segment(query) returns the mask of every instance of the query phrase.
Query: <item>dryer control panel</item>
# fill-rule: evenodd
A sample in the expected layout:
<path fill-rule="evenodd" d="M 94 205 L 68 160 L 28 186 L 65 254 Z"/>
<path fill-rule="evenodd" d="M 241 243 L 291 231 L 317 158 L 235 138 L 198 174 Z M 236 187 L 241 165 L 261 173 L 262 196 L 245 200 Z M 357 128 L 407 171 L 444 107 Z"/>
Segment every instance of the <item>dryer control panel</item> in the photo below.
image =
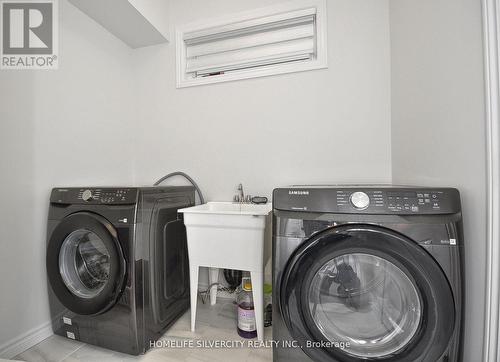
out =
<path fill-rule="evenodd" d="M 137 201 L 137 196 L 138 190 L 135 188 L 107 188 L 103 187 L 91 188 L 86 188 L 53 188 L 51 196 L 51 203 L 72 204 L 108 204 L 112 205 L 135 204 Z"/>
<path fill-rule="evenodd" d="M 401 215 L 424 214 L 451 214 L 460 212 L 461 208 L 459 190 L 452 188 L 420 188 L 376 186 L 371 187 L 325 186 L 314 187 L 310 186 L 293 186 L 295 187 L 274 189 L 273 203 L 274 209 L 293 211 L 305 211 L 312 212 L 362 214 L 397 214 Z"/>

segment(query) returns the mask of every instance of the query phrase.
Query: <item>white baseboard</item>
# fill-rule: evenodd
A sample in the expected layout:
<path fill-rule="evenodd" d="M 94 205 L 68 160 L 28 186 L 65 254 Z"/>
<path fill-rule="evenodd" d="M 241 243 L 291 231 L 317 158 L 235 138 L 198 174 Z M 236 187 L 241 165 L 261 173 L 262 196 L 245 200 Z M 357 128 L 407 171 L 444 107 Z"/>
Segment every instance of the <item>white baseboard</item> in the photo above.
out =
<path fill-rule="evenodd" d="M 9 359 L 14 357 L 37 344 L 49 337 L 53 334 L 51 322 L 49 321 L 21 335 L 14 338 L 0 346 L 0 358 Z"/>

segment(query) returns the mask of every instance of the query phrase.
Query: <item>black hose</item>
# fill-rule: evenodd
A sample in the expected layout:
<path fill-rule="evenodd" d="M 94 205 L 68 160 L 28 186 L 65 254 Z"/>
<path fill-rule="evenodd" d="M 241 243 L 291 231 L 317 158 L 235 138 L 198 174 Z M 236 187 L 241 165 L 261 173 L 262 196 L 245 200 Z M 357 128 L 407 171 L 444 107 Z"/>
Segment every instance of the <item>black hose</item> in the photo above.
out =
<path fill-rule="evenodd" d="M 174 176 L 182 176 L 188 180 L 194 187 L 199 196 L 201 205 L 202 204 L 206 203 L 205 202 L 204 198 L 198 185 L 197 184 L 190 176 L 183 172 L 179 171 L 175 172 L 173 172 L 168 174 L 164 176 L 154 183 L 154 186 L 157 186 L 169 178 L 173 177 Z"/>

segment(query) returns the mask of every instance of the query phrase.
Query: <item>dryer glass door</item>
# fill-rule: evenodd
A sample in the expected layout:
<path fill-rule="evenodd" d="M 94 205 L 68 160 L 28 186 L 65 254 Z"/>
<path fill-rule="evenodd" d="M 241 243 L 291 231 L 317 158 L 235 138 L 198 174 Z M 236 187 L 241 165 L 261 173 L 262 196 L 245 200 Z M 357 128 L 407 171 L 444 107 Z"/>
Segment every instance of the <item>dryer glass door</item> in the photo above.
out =
<path fill-rule="evenodd" d="M 61 247 L 59 255 L 59 265 L 60 273 L 65 284 L 72 293 L 82 298 L 89 299 L 98 295 L 103 289 L 109 279 L 110 263 L 110 253 L 103 242 L 101 238 L 91 231 L 86 229 L 78 229 L 69 234 L 64 241 Z"/>
<path fill-rule="evenodd" d="M 396 232 L 379 226 L 353 224 L 333 228 L 315 235 L 301 246 L 289 260 L 282 277 L 279 295 L 279 305 L 284 320 L 293 338 L 298 342 L 313 361 L 352 361 L 367 360 L 390 361 L 436 361 L 444 354 L 454 331 L 455 313 L 453 293 L 443 272 L 431 255 L 413 241 Z"/>
<path fill-rule="evenodd" d="M 91 315 L 103 313 L 113 306 L 117 301 L 124 286 L 126 271 L 126 265 L 118 234 L 113 225 L 100 215 L 87 212 L 79 212 L 68 216 L 61 221 L 51 234 L 47 248 L 46 264 L 49 283 L 54 293 L 62 304 L 68 309 L 75 313 L 83 315 Z"/>

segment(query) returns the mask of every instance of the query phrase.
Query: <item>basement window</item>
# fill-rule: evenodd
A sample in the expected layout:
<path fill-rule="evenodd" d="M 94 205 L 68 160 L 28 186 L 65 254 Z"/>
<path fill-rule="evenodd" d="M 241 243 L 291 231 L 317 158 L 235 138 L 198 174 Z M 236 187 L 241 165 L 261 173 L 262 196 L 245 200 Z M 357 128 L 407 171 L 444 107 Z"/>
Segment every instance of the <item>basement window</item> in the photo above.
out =
<path fill-rule="evenodd" d="M 177 88 L 212 83 L 318 69 L 327 67 L 326 30 L 326 0 L 299 0 L 285 3 L 204 23 L 191 24 L 177 30 Z"/>

